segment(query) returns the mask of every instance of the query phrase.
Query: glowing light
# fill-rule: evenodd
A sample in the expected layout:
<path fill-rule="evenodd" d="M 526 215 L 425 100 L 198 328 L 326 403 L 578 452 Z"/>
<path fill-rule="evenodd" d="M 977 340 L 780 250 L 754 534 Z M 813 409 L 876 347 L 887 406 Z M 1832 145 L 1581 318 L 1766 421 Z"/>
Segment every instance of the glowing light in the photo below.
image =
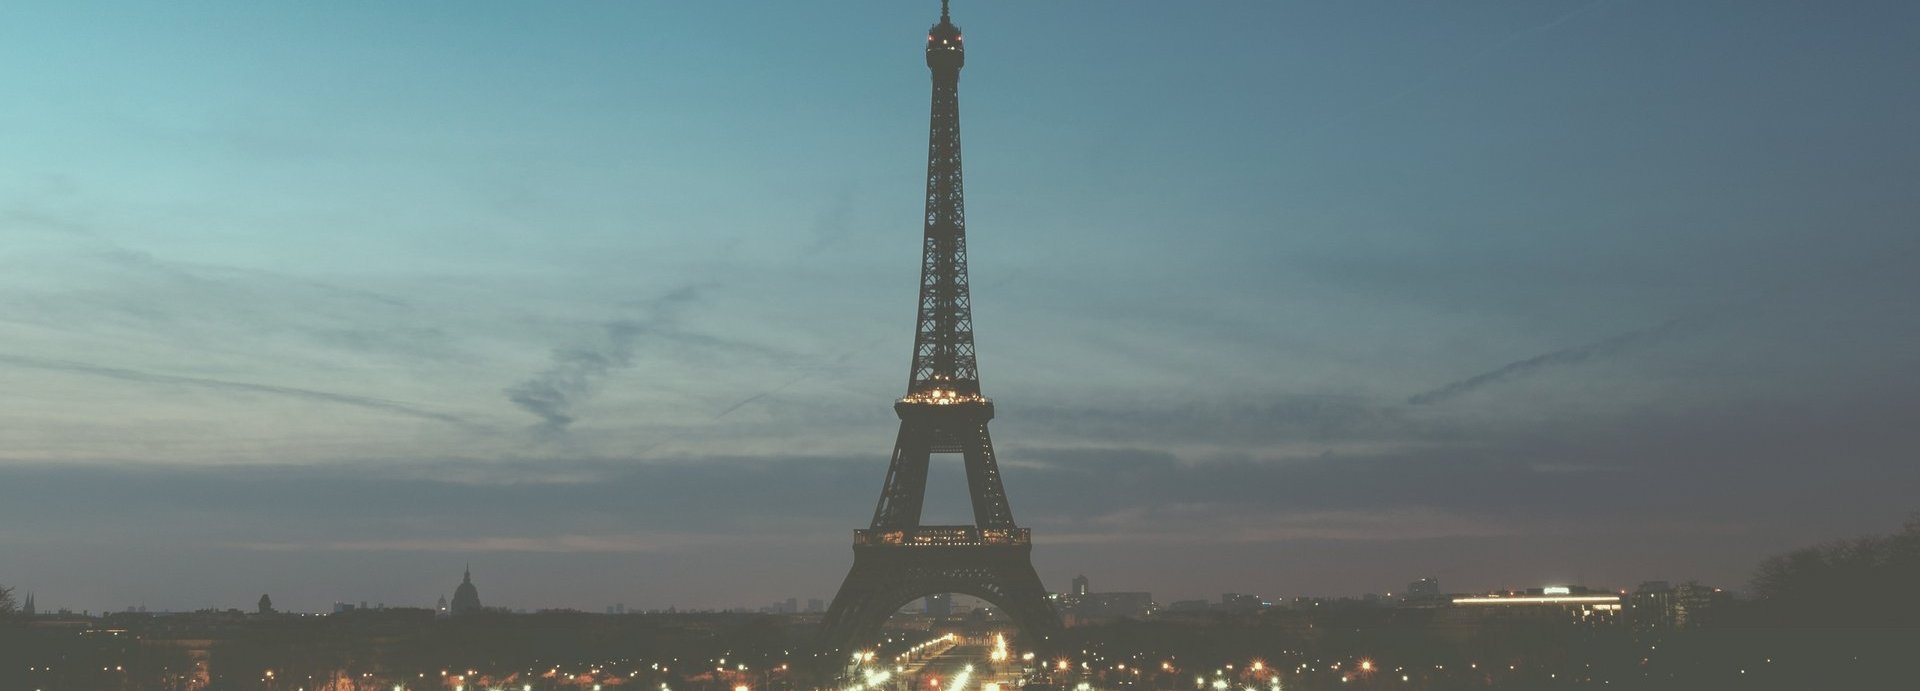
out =
<path fill-rule="evenodd" d="M 1484 604 L 1507 605 L 1534 604 L 1586 604 L 1619 603 L 1619 597 L 1614 595 L 1602 596 L 1522 596 L 1504 597 L 1494 596 L 1453 598 L 1453 604 Z"/>

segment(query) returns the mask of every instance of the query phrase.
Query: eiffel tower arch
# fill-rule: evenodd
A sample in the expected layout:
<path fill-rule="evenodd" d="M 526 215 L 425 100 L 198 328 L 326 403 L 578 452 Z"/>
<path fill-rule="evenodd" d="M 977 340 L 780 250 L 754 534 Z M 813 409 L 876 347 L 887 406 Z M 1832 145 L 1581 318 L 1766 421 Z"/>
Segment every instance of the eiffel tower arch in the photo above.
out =
<path fill-rule="evenodd" d="M 901 424 L 879 502 L 869 528 L 855 531 L 853 566 L 825 616 L 823 647 L 828 654 L 844 653 L 877 637 L 883 623 L 903 605 L 930 594 L 957 593 L 980 598 L 1000 609 L 1041 647 L 1058 633 L 1062 625 L 1031 562 L 1030 530 L 1016 526 L 995 458 L 987 424 L 994 416 L 993 402 L 981 394 L 971 314 L 959 130 L 958 81 L 964 58 L 963 37 L 943 1 L 940 22 L 929 29 L 926 57 L 933 83 L 922 268 L 914 347 L 907 394 L 893 405 Z M 958 455 L 964 466 L 975 522 L 970 525 L 922 525 L 921 520 L 929 466 L 934 455 Z"/>

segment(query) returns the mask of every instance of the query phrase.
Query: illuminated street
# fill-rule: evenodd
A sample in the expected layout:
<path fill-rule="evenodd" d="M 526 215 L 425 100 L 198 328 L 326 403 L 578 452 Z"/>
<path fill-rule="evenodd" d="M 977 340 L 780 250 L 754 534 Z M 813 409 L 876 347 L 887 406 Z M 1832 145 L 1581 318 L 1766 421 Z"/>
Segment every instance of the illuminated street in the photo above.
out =
<path fill-rule="evenodd" d="M 1019 658 L 1009 650 L 1006 634 L 996 633 L 983 636 L 964 637 L 953 633 L 915 646 L 910 652 L 896 654 L 890 669 L 883 661 L 871 660 L 859 665 L 846 689 L 852 691 L 1009 691 L 1019 688 L 1022 668 Z"/>

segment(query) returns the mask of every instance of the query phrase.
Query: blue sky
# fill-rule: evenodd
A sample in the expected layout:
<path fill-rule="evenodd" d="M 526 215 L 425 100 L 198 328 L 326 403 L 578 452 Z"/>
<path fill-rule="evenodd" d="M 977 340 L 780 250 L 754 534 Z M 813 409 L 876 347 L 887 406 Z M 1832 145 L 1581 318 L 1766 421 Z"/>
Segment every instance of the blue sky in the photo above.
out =
<path fill-rule="evenodd" d="M 265 590 L 286 607 L 318 610 L 334 599 L 424 603 L 449 590 L 468 560 L 490 600 L 511 606 L 727 606 L 831 595 L 879 487 L 908 361 L 929 94 L 919 43 L 935 3 L 32 3 L 0 8 L 0 15 L 0 535 L 0 580 L 72 608 L 243 606 Z M 1245 591 L 1277 596 L 1393 589 L 1428 574 L 1459 590 L 1577 580 L 1601 587 L 1689 577 L 1738 587 L 1759 557 L 1807 542 L 1891 528 L 1915 508 L 1916 285 L 1920 11 L 1909 3 L 1601 2 L 1349 3 L 961 2 L 954 12 L 971 48 L 961 90 L 977 327 L 984 380 L 1016 516 L 1036 530 L 1041 577 L 1056 588 L 1083 571 L 1101 588 L 1154 591 L 1163 600 Z M 930 520 L 962 516 L 958 469 L 936 476 Z"/>

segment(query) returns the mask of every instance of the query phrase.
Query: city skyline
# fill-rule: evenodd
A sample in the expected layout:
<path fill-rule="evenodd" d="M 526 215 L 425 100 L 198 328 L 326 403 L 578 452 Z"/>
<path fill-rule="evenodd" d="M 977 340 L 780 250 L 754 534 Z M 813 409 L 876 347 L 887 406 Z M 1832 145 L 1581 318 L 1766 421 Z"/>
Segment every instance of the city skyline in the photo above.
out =
<path fill-rule="evenodd" d="M 704 608 L 830 595 L 883 467 L 909 332 L 926 115 L 918 36 L 930 3 L 526 6 L 309 8 L 275 13 L 213 3 L 191 7 L 36 6 L 0 10 L 0 60 L 47 69 L 0 73 L 9 141 L 0 181 L 0 331 L 8 391 L 0 406 L 0 580 L 54 607 L 244 608 L 264 590 L 287 611 L 337 600 L 432 603 L 451 564 L 478 564 L 490 606 Z M 1078 573 L 1168 601 L 1242 591 L 1281 596 L 1383 592 L 1425 575 L 1467 591 L 1557 583 L 1626 588 L 1647 579 L 1743 585 L 1761 558 L 1804 544 L 1884 530 L 1912 512 L 1920 470 L 1905 422 L 1920 413 L 1914 174 L 1915 47 L 1901 29 L 1920 9 L 1879 2 L 1844 13 L 1782 3 L 1659 4 L 1599 1 L 1383 9 L 1282 4 L 968 5 L 967 154 L 980 359 L 999 412 L 1000 460 L 1050 591 Z M 927 522 L 951 522 L 969 511 L 958 466 L 934 464 Z"/>

